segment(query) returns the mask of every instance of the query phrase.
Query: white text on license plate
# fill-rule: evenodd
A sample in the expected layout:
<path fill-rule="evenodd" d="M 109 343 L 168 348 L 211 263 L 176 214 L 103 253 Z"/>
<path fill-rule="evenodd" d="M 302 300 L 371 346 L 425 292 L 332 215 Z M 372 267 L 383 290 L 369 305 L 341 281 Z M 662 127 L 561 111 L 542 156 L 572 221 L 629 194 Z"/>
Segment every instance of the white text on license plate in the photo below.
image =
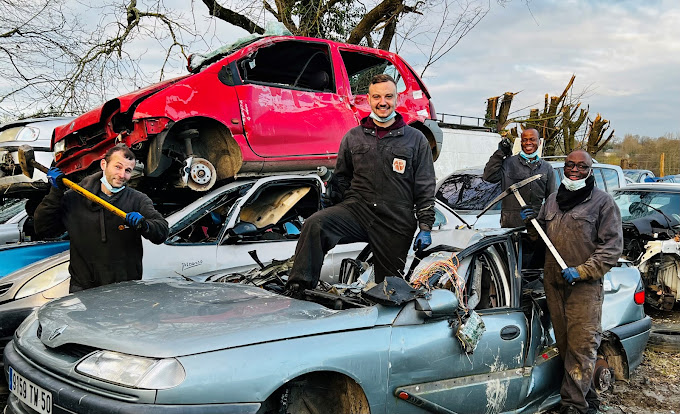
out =
<path fill-rule="evenodd" d="M 36 385 L 19 374 L 11 367 L 9 367 L 9 388 L 12 393 L 32 409 L 42 414 L 52 414 L 52 393 Z"/>

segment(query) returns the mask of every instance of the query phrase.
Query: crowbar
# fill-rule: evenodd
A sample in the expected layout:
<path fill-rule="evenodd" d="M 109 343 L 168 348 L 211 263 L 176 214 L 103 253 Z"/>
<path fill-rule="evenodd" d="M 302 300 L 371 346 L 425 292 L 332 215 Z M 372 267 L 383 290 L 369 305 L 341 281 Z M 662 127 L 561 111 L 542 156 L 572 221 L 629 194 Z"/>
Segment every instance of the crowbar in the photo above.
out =
<path fill-rule="evenodd" d="M 541 178 L 542 174 L 537 174 L 510 186 L 490 203 L 477 217 L 478 218 L 492 207 L 499 201 L 512 193 L 514 194 L 521 208 L 528 207 L 519 192 L 518 189 L 531 182 Z M 531 223 L 534 227 L 560 266 L 562 270 L 566 269 L 568 267 L 557 250 L 535 218 L 531 218 Z"/>
<path fill-rule="evenodd" d="M 18 150 L 18 157 L 20 166 L 23 174 L 30 178 L 33 177 L 34 168 L 35 168 L 46 174 L 49 169 L 35 160 L 33 147 L 26 145 L 21 145 Z M 101 205 L 106 209 L 123 219 L 126 219 L 126 213 L 122 210 L 104 200 L 68 179 L 64 177 L 62 181 L 64 185 L 79 194 L 92 201 Z"/>

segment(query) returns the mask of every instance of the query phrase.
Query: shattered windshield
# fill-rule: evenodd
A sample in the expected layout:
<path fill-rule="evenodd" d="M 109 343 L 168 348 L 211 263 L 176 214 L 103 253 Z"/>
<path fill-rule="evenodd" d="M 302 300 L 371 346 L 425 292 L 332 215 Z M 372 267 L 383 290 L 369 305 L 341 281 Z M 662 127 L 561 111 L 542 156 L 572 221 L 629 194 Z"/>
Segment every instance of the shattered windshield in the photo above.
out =
<path fill-rule="evenodd" d="M 26 199 L 6 199 L 3 204 L 0 205 L 0 224 L 6 223 L 7 221 L 23 211 L 27 201 Z"/>
<path fill-rule="evenodd" d="M 264 34 L 250 34 L 236 40 L 236 41 L 221 47 L 205 54 L 193 54 L 189 56 L 188 70 L 192 73 L 200 72 L 204 68 L 223 57 L 228 55 L 264 37 L 271 36 L 289 36 L 293 34 L 286 29 L 282 23 L 277 22 L 268 23 Z"/>
<path fill-rule="evenodd" d="M 646 217 L 657 216 L 657 222 L 661 214 L 661 220 L 666 220 L 663 215 L 675 220 L 674 225 L 680 222 L 680 192 L 676 193 L 657 191 L 629 191 L 617 191 L 613 196 L 615 201 L 621 212 L 622 218 L 624 222 Z"/>
<path fill-rule="evenodd" d="M 481 177 L 481 171 L 469 170 L 457 174 L 455 173 L 446 178 L 445 180 L 439 187 L 436 194 L 436 198 L 450 207 L 455 210 L 483 210 L 501 191 L 500 183 L 491 183 L 484 181 Z M 500 210 L 500 201 L 490 210 Z"/>

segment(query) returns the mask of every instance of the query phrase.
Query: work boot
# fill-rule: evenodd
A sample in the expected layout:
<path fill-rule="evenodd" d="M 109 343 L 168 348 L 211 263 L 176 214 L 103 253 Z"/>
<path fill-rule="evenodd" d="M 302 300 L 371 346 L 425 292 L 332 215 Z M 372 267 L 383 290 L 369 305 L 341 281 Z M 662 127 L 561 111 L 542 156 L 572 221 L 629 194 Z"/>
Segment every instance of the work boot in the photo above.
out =
<path fill-rule="evenodd" d="M 296 282 L 292 282 L 287 284 L 285 289 L 282 295 L 290 297 L 296 299 L 304 299 L 304 293 L 305 287 L 301 284 Z"/>
<path fill-rule="evenodd" d="M 560 414 L 580 414 L 577 408 L 573 406 L 561 406 L 560 409 Z"/>

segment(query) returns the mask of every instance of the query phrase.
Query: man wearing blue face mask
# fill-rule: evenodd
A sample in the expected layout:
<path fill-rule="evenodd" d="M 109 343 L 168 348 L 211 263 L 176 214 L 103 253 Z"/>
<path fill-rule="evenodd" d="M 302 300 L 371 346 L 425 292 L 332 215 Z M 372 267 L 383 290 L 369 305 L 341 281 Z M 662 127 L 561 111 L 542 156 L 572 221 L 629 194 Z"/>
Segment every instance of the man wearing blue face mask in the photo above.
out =
<path fill-rule="evenodd" d="M 101 205 L 87 199 L 71 190 L 66 191 L 62 182 L 64 175 L 58 168 L 50 168 L 47 174 L 48 180 L 53 187 L 35 211 L 34 224 L 37 233 L 44 237 L 50 237 L 68 231 L 70 239 L 70 256 L 69 272 L 71 276 L 70 292 L 77 291 L 121 281 L 142 279 L 142 236 L 156 244 L 164 242 L 168 235 L 168 224 L 161 214 L 157 212 L 148 196 L 126 185 L 130 179 L 135 163 L 134 153 L 122 143 L 108 150 L 100 163 L 101 171 L 84 178 L 79 185 L 124 211 L 129 211 L 124 221 L 117 216 L 103 209 Z"/>
<path fill-rule="evenodd" d="M 366 242 L 370 245 L 374 259 L 375 281 L 380 284 L 386 276 L 398 276 L 403 274 L 406 256 L 412 243 L 415 250 L 423 250 L 431 244 L 430 231 L 435 219 L 434 205 L 435 175 L 431 148 L 423 133 L 407 125 L 401 115 L 395 111 L 398 99 L 396 83 L 390 75 L 380 74 L 373 77 L 368 89 L 368 99 L 372 110 L 369 116 L 362 119 L 361 124 L 347 132 L 341 142 L 334 172 L 341 201 L 316 213 L 305 221 L 296 249 L 294 264 L 287 287 L 287 294 L 298 296 L 302 290 L 317 286 L 325 254 L 337 244 Z M 420 230 L 413 243 L 413 235 L 416 229 Z"/>
<path fill-rule="evenodd" d="M 597 413 L 599 402 L 597 394 L 592 386 L 592 379 L 601 338 L 601 315 L 603 296 L 603 277 L 617 262 L 622 253 L 623 243 L 621 214 L 610 194 L 595 187 L 592 172 L 592 159 L 586 151 L 576 150 L 568 155 L 564 168 L 564 178 L 557 192 L 549 196 L 538 214 L 538 221 L 569 268 L 562 270 L 550 252 L 546 253 L 544 272 L 544 286 L 558 349 L 564 364 L 564 374 L 561 390 L 560 414 Z M 528 220 L 535 215 L 528 208 L 522 211 Z M 533 239 L 539 239 L 532 226 L 529 232 Z"/>
<path fill-rule="evenodd" d="M 519 191 L 527 205 L 538 211 L 546 197 L 555 191 L 556 187 L 554 171 L 551 165 L 540 158 L 538 151 L 540 143 L 539 135 L 537 129 L 526 129 L 521 134 L 520 140 L 521 150 L 519 154 L 512 156 L 511 151 L 512 144 L 505 137 L 499 144 L 498 150 L 492 154 L 484 169 L 483 177 L 485 181 L 495 183 L 500 181 L 503 192 L 510 186 L 537 174 L 542 174 L 541 178 L 521 187 Z M 515 197 L 510 196 L 502 199 L 501 226 L 511 228 L 525 226 L 520 214 L 521 207 Z"/>

